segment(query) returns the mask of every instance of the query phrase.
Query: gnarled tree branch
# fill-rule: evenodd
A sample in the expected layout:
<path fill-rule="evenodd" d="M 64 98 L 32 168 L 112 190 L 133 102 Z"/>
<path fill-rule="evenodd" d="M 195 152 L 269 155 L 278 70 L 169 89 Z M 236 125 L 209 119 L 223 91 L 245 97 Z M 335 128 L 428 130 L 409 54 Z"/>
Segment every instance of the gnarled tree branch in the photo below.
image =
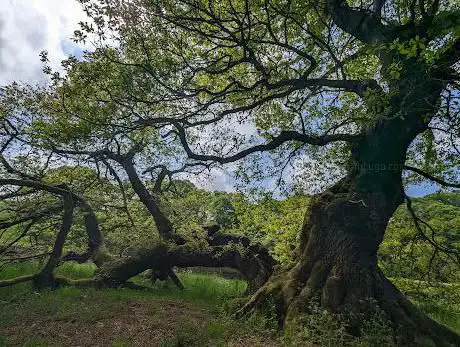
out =
<path fill-rule="evenodd" d="M 215 155 L 197 154 L 191 149 L 187 140 L 185 130 L 177 121 L 174 124 L 181 143 L 189 158 L 196 160 L 207 161 L 214 161 L 222 164 L 234 162 L 247 156 L 253 153 L 267 151 L 275 149 L 279 147 L 283 144 L 290 141 L 296 141 L 318 146 L 322 146 L 329 143 L 342 141 L 347 142 L 353 142 L 360 138 L 358 137 L 360 136 L 348 134 L 334 134 L 319 136 L 304 134 L 294 131 L 281 131 L 278 136 L 273 137 L 271 141 L 264 144 L 254 146 L 227 157 L 223 157 Z"/>

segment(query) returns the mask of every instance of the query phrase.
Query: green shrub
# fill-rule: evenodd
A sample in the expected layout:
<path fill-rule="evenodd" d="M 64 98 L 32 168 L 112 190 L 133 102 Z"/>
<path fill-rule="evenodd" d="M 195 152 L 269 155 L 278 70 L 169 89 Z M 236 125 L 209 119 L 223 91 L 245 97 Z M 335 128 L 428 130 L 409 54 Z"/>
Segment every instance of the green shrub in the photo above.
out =
<path fill-rule="evenodd" d="M 395 346 L 393 339 L 393 332 L 383 312 L 377 309 L 371 319 L 363 320 L 357 317 L 334 314 L 320 307 L 318 298 L 314 298 L 308 304 L 306 308 L 306 314 L 304 314 L 289 324 L 282 337 L 283 344 L 287 346 L 300 346 L 343 347 L 372 347 L 376 346 L 389 347 Z M 349 333 L 351 321 L 360 321 L 360 330 L 357 337 Z"/>

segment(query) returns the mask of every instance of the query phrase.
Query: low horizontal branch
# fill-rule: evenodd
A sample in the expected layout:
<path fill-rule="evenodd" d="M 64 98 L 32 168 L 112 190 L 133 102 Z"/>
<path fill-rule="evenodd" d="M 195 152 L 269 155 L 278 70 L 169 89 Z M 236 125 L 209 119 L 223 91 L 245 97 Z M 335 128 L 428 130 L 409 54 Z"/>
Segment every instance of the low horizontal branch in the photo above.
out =
<path fill-rule="evenodd" d="M 32 274 L 34 275 L 30 275 L 20 276 L 15 278 L 3 280 L 0 280 L 0 287 L 6 287 L 14 285 L 20 283 L 24 282 L 31 281 L 36 277 L 36 274 Z"/>
<path fill-rule="evenodd" d="M 4 258 L 0 258 L 0 261 L 7 261 L 11 262 L 18 261 L 23 261 L 48 256 L 50 255 L 49 251 L 48 253 L 44 253 L 31 255 L 26 256 L 12 257 Z"/>

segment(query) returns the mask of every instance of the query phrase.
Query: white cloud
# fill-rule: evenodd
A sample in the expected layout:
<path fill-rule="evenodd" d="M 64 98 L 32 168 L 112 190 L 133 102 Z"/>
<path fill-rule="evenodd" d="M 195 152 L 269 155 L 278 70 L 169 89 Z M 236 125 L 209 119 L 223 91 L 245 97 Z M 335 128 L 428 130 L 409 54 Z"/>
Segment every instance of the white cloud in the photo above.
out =
<path fill-rule="evenodd" d="M 75 0 L 3 0 L 0 9 L 0 85 L 18 81 L 36 83 L 44 80 L 41 63 L 39 59 L 39 54 L 43 49 L 49 52 L 50 65 L 54 68 L 59 68 L 61 61 L 71 54 L 75 54 L 80 48 L 71 41 L 74 30 L 78 29 L 78 22 L 86 19 L 80 4 Z"/>
<path fill-rule="evenodd" d="M 231 174 L 228 170 L 227 171 L 228 167 L 224 168 L 213 168 L 210 173 L 198 176 L 190 177 L 190 180 L 199 187 L 205 189 L 214 191 L 218 191 L 235 192 L 235 182 Z"/>

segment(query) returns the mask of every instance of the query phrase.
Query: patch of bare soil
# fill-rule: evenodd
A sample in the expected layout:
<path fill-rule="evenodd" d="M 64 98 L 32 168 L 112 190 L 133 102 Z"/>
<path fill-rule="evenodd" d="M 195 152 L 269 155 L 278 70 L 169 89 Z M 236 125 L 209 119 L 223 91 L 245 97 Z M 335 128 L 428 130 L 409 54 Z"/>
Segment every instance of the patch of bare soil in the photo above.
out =
<path fill-rule="evenodd" d="M 165 341 L 171 341 L 179 329 L 200 332 L 213 317 L 211 312 L 206 309 L 192 304 L 164 301 L 153 302 L 140 300 L 136 301 L 121 302 L 113 314 L 107 318 L 99 319 L 94 322 L 82 320 L 77 317 L 70 319 L 61 320 L 44 317 L 34 317 L 30 320 L 26 319 L 20 322 L 3 328 L 1 334 L 7 337 L 7 346 L 22 346 L 25 340 L 41 341 L 40 346 L 98 347 L 107 346 L 163 346 Z M 273 341 L 264 341 L 257 337 L 249 336 L 235 337 L 228 343 L 228 347 L 264 346 L 273 347 L 278 345 Z"/>

